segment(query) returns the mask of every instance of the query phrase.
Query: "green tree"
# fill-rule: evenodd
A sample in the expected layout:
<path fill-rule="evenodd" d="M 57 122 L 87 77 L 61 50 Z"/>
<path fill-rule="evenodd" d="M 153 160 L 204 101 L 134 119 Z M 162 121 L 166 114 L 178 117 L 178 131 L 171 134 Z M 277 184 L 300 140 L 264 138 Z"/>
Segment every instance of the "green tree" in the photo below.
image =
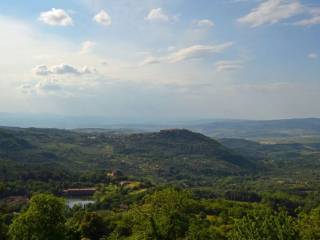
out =
<path fill-rule="evenodd" d="M 263 209 L 261 210 L 255 210 L 249 213 L 241 219 L 235 221 L 234 227 L 232 231 L 230 232 L 229 237 L 230 240 L 293 240 L 297 239 L 298 233 L 296 232 L 294 219 L 286 214 L 285 210 L 278 213 L 274 213 L 271 209 Z"/>
<path fill-rule="evenodd" d="M 98 187 L 98 191 L 95 193 L 94 198 L 96 199 L 97 205 L 98 207 L 103 208 L 112 208 L 119 205 L 124 199 L 124 195 L 126 194 L 126 191 L 120 187 L 116 185 L 111 184 L 107 185 L 108 186 L 102 184 Z"/>
<path fill-rule="evenodd" d="M 220 237 L 217 231 L 214 227 L 210 225 L 209 221 L 201 217 L 197 217 L 197 218 L 191 220 L 186 237 L 186 240 L 215 240 L 222 239 L 221 235 Z"/>
<path fill-rule="evenodd" d="M 78 239 L 87 238 L 91 240 L 98 240 L 100 239 L 112 231 L 112 228 L 110 231 L 108 219 L 105 221 L 103 217 L 97 213 L 95 212 L 89 212 L 85 210 L 81 209 L 76 212 L 73 215 L 66 223 L 66 225 L 69 231 L 68 234 L 69 239 Z"/>
<path fill-rule="evenodd" d="M 63 200 L 59 198 L 49 194 L 38 194 L 31 198 L 29 206 L 25 212 L 21 213 L 18 217 L 14 219 L 13 223 L 9 226 L 9 236 L 11 240 L 61 240 L 65 239 L 65 231 L 66 233 L 65 224 L 65 217 L 64 213 L 65 208 L 65 204 Z"/>
<path fill-rule="evenodd" d="M 300 232 L 301 239 L 304 240 L 316 240 L 320 239 L 320 208 L 316 208 L 311 211 L 310 214 L 302 213 L 301 213 L 299 217 L 298 228 Z"/>
<path fill-rule="evenodd" d="M 146 198 L 145 204 L 133 210 L 132 217 L 134 219 L 133 232 L 133 239 L 150 239 L 161 240 L 182 239 L 187 231 L 189 224 L 191 198 L 188 192 L 182 191 L 178 191 L 172 188 L 169 188 L 164 190 L 156 192 Z"/>

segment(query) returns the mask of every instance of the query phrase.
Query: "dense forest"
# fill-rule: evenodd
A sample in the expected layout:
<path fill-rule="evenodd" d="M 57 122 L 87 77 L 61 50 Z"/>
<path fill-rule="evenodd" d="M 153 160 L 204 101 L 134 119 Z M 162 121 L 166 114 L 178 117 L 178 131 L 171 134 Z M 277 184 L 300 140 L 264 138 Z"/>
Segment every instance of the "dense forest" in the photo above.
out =
<path fill-rule="evenodd" d="M 135 133 L 95 131 L 71 131 L 55 129 L 17 128 L 0 128 L 0 239 L 32 240 L 57 239 L 157 239 L 161 240 L 178 239 L 253 239 L 320 239 L 320 143 L 317 138 L 285 142 L 278 142 L 273 139 L 255 141 L 247 139 L 231 138 L 213 139 L 201 134 L 182 129 L 172 129 L 149 133 Z M 68 206 L 68 198 L 62 190 L 73 189 L 95 189 L 94 195 L 85 197 L 91 200 L 91 204 Z"/>

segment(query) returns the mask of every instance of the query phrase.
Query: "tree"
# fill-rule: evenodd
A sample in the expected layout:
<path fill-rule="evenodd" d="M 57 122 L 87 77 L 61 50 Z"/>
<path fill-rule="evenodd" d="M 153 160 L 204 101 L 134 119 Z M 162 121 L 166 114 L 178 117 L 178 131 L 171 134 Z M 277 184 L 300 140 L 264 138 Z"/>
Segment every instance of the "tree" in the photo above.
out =
<path fill-rule="evenodd" d="M 320 208 L 316 208 L 311 211 L 310 214 L 302 213 L 300 214 L 299 219 L 298 226 L 300 231 L 300 235 L 302 240 L 315 240 L 320 239 Z"/>
<path fill-rule="evenodd" d="M 191 207 L 190 209 L 191 198 L 188 192 L 182 191 L 178 191 L 172 188 L 168 188 L 161 191 L 157 191 L 145 199 L 145 204 L 133 210 L 132 217 L 134 219 L 133 230 L 134 239 L 151 239 L 160 240 L 181 239 L 188 230 Z"/>
<path fill-rule="evenodd" d="M 292 217 L 288 216 L 285 211 L 280 211 L 279 213 L 275 213 L 269 209 L 264 209 L 260 210 L 254 210 L 241 219 L 235 221 L 234 227 L 232 231 L 230 232 L 229 237 L 230 240 L 292 240 L 297 239 L 298 232 L 297 234 L 295 227 L 295 223 Z"/>
<path fill-rule="evenodd" d="M 68 220 L 67 224 L 66 224 L 69 230 L 70 230 L 68 234 L 70 239 L 78 239 L 87 238 L 91 240 L 98 240 L 108 233 L 108 227 L 101 216 L 94 212 L 90 212 L 80 211 L 79 212 L 75 214 L 72 218 Z"/>
<path fill-rule="evenodd" d="M 65 202 L 61 199 L 52 195 L 48 194 L 38 194 L 31 198 L 29 206 L 25 212 L 21 213 L 18 217 L 14 219 L 13 223 L 9 226 L 9 235 L 10 239 L 15 240 L 57 240 L 61 240 L 65 239 L 65 221 L 66 221 L 64 213 L 65 207 Z"/>
<path fill-rule="evenodd" d="M 210 224 L 206 219 L 199 217 L 198 218 L 192 219 L 191 223 L 190 223 L 186 238 L 184 239 L 189 240 L 216 240 L 221 239 L 216 230 L 213 226 L 210 226 Z"/>

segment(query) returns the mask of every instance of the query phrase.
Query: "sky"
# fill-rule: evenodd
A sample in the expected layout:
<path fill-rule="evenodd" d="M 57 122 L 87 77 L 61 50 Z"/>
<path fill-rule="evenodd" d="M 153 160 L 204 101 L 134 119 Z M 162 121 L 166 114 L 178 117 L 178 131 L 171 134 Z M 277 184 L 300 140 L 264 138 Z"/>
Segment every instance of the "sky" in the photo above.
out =
<path fill-rule="evenodd" d="M 0 112 L 54 114 L 69 116 L 101 116 L 120 119 L 163 120 L 181 120 L 215 118 L 260 119 L 270 119 L 304 117 L 320 117 L 320 2 L 316 0 L 114 0 L 49 0 L 43 1 L 1 0 L 0 8 Z"/>

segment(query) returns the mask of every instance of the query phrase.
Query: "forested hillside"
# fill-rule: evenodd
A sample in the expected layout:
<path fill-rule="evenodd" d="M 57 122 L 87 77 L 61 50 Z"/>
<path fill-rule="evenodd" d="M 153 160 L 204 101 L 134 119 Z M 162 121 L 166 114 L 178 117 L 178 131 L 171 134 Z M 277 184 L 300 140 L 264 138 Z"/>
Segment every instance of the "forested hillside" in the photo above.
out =
<path fill-rule="evenodd" d="M 55 129 L 17 128 L 1 128 L 0 133 L 0 239 L 70 239 L 79 240 L 85 238 L 94 240 L 105 239 L 196 239 L 200 240 L 211 239 L 319 239 L 320 171 L 320 143 L 315 139 L 307 142 L 285 143 L 266 143 L 249 140 L 224 138 L 216 140 L 198 133 L 183 129 L 171 129 L 148 133 L 127 133 L 98 131 L 71 131 Z M 66 207 L 64 189 L 82 192 L 89 190 L 95 193 L 91 196 L 76 196 L 90 199 L 91 204 Z"/>
<path fill-rule="evenodd" d="M 104 178 L 107 172 L 119 170 L 126 175 L 150 181 L 154 183 L 175 182 L 183 182 L 190 185 L 206 184 L 210 185 L 213 179 L 219 176 L 238 175 L 244 175 L 255 169 L 259 168 L 257 164 L 236 153 L 210 138 L 203 135 L 185 130 L 164 130 L 157 133 L 136 134 L 126 135 L 75 133 L 77 132 L 51 129 L 15 129 L 1 129 L 0 155 L 1 159 L 0 172 L 0 178 L 7 185 L 8 192 L 25 194 L 36 189 L 34 185 L 43 185 L 43 189 L 50 189 L 55 192 L 64 187 L 76 185 L 91 185 Z"/>

